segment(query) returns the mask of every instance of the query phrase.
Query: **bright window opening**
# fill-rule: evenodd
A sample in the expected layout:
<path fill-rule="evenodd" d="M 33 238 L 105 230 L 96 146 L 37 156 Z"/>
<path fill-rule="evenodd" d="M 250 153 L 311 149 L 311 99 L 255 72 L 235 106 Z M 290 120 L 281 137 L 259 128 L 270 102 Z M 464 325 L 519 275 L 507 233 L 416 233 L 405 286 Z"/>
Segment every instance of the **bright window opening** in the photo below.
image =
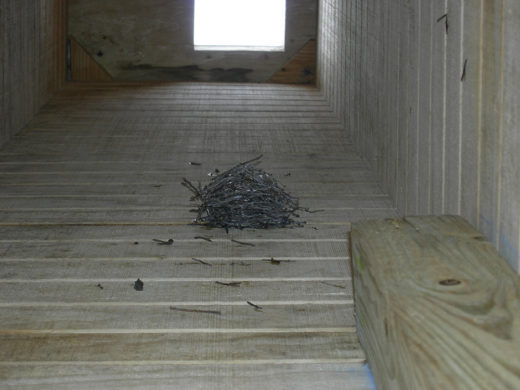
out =
<path fill-rule="evenodd" d="M 195 50 L 244 50 L 267 51 L 283 51 L 285 44 L 285 0 L 195 0 L 194 31 L 194 44 Z"/>

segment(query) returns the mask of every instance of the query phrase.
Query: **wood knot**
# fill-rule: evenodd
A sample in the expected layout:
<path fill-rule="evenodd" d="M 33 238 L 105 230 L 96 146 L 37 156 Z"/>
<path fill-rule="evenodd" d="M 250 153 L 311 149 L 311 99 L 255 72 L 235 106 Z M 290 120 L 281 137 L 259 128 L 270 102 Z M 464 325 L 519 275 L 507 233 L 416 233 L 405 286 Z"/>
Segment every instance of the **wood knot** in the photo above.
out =
<path fill-rule="evenodd" d="M 453 286 L 461 284 L 461 281 L 456 279 L 446 279 L 439 281 L 439 284 L 443 286 Z"/>

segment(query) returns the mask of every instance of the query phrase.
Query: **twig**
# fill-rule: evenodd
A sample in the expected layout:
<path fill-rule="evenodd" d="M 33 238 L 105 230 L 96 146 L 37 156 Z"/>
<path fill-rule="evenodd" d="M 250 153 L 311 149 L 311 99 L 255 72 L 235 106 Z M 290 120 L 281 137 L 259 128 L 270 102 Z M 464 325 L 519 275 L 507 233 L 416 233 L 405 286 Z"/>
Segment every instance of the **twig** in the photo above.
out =
<path fill-rule="evenodd" d="M 188 162 L 188 165 L 199 166 L 203 164 L 196 162 L 190 162 L 192 161 Z"/>
<path fill-rule="evenodd" d="M 192 260 L 204 265 L 208 266 L 212 266 L 213 265 L 202 260 L 196 258 L 192 258 Z"/>
<path fill-rule="evenodd" d="M 446 34 L 448 34 L 449 28 L 448 14 L 446 13 L 437 19 L 437 22 L 439 22 L 443 20 L 444 18 L 445 22 L 445 26 Z"/>
<path fill-rule="evenodd" d="M 174 241 L 173 239 L 168 239 L 167 241 L 158 239 L 155 239 L 154 237 L 153 241 L 157 243 L 159 245 L 171 245 L 175 242 Z"/>
<path fill-rule="evenodd" d="M 236 287 L 240 287 L 241 283 L 242 282 L 231 282 L 227 283 L 218 281 L 216 281 L 216 285 L 217 284 L 224 286 Z"/>
<path fill-rule="evenodd" d="M 194 239 L 201 239 L 209 242 L 213 242 L 212 241 L 210 238 L 202 236 L 195 236 Z"/>
<path fill-rule="evenodd" d="M 182 308 L 171 306 L 170 305 L 170 310 L 175 311 L 187 312 L 194 313 L 198 313 L 211 314 L 220 315 L 222 314 L 221 311 L 208 310 L 190 309 Z"/>
<path fill-rule="evenodd" d="M 464 81 L 466 76 L 466 72 L 468 60 L 469 59 L 465 59 L 463 66 L 462 74 L 461 77 L 461 81 Z"/>
<path fill-rule="evenodd" d="M 346 287 L 341 285 L 338 285 L 331 283 L 323 281 L 321 283 L 326 285 L 329 286 L 338 288 L 343 289 L 347 288 Z"/>
<path fill-rule="evenodd" d="M 308 213 L 314 213 L 323 212 L 326 210 L 322 209 L 312 210 L 308 208 L 302 208 L 302 210 Z"/>
<path fill-rule="evenodd" d="M 240 245 L 247 246 L 255 247 L 255 245 L 251 243 L 243 242 L 237 240 L 231 239 L 231 243 L 232 242 L 236 243 Z"/>
<path fill-rule="evenodd" d="M 265 259 L 262 261 L 270 262 L 270 263 L 275 265 L 279 265 L 283 262 L 292 262 L 292 260 L 277 260 L 272 257 L 269 259 Z"/>
<path fill-rule="evenodd" d="M 259 156 L 250 160 L 244 161 L 246 162 L 242 162 L 238 165 L 244 165 L 260 160 L 263 156 L 264 155 L 259 155 Z"/>
<path fill-rule="evenodd" d="M 263 308 L 262 307 L 255 304 L 249 301 L 246 301 L 248 305 L 252 306 L 252 307 L 256 309 L 254 310 L 261 311 Z"/>
<path fill-rule="evenodd" d="M 195 196 L 195 198 L 200 198 L 200 193 L 198 189 L 188 180 L 185 178 L 182 179 L 184 180 L 180 183 L 184 186 L 190 190 Z"/>

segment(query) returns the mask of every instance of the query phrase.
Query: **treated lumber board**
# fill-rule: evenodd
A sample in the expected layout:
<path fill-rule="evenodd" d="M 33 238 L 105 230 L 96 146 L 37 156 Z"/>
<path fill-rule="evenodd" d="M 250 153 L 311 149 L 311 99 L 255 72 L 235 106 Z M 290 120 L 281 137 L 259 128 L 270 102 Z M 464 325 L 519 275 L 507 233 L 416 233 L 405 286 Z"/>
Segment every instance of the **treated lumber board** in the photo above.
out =
<path fill-rule="evenodd" d="M 77 40 L 70 36 L 69 35 L 70 49 L 71 79 L 75 81 L 111 81 L 112 77 L 100 64 L 95 61 L 91 54 L 86 51 Z"/>
<path fill-rule="evenodd" d="M 365 365 L 358 363 L 311 361 L 302 359 L 289 361 L 285 360 L 272 360 L 241 362 L 225 362 L 211 363 L 203 362 L 196 364 L 179 362 L 162 363 L 158 362 L 152 363 L 141 362 L 118 364 L 111 363 L 87 364 L 81 362 L 72 364 L 59 362 L 42 364 L 32 363 L 18 363 L 0 364 L 0 386 L 7 389 L 68 390 L 73 383 L 74 389 L 89 390 L 103 386 L 116 390 L 155 388 L 202 390 L 215 389 L 238 389 L 246 387 L 250 390 L 266 390 L 266 378 L 269 378 L 269 387 L 275 389 L 284 389 L 295 388 L 301 390 L 316 390 L 316 383 L 327 383 L 327 390 L 373 390 Z"/>
<path fill-rule="evenodd" d="M 2 345 L 0 352 L 0 362 L 48 362 L 77 361 L 96 362 L 107 361 L 118 362 L 191 361 L 195 362 L 210 361 L 281 359 L 349 359 L 353 362 L 361 362 L 365 358 L 359 347 L 357 336 L 351 332 L 302 332 L 244 333 L 240 332 L 220 333 L 145 333 L 137 331 L 133 335 L 112 333 L 86 334 L 62 334 L 56 333 L 40 335 L 16 334 L 0 334 L 0 341 Z"/>
<path fill-rule="evenodd" d="M 207 304 L 201 305 L 179 305 L 173 302 L 160 305 L 135 305 L 118 302 L 108 305 L 96 305 L 76 303 L 72 305 L 59 305 L 41 302 L 37 304 L 4 307 L 0 307 L 0 334 L 27 334 L 74 333 L 122 333 L 131 334 L 132 330 L 144 332 L 163 333 L 168 332 L 187 333 L 190 329 L 202 333 L 212 333 L 236 331 L 258 333 L 262 331 L 277 332 L 306 332 L 319 329 L 324 331 L 337 330 L 349 331 L 355 333 L 355 326 L 352 303 L 310 304 L 302 304 L 262 305 L 262 313 L 258 312 L 245 303 L 236 305 L 223 303 L 216 305 Z M 193 311 L 170 310 L 170 306 L 174 307 Z M 217 311 L 222 314 L 203 313 L 203 311 Z M 132 312 L 132 319 L 128 319 L 128 312 Z"/>
<path fill-rule="evenodd" d="M 483 236 L 461 217 L 453 216 L 435 217 L 412 217 L 355 223 L 351 231 L 357 323 L 360 339 L 374 373 L 377 386 L 381 389 L 438 389 L 442 388 L 509 389 L 520 389 L 520 280 Z"/>

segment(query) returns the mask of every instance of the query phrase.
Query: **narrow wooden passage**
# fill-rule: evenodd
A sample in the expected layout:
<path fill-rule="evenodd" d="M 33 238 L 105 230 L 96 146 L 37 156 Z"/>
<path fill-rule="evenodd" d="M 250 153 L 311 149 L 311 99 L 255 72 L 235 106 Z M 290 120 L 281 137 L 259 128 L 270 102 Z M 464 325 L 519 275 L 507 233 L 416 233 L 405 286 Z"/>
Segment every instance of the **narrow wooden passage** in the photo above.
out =
<path fill-rule="evenodd" d="M 103 388 L 256 389 L 371 389 L 355 330 L 347 238 L 351 221 L 396 215 L 389 198 L 381 192 L 369 168 L 354 151 L 326 101 L 317 90 L 301 86 L 209 84 L 70 84 L 57 95 L 22 134 L 0 151 L 0 388 Z M 226 231 L 189 225 L 193 217 L 190 194 L 180 183 L 183 177 L 204 183 L 216 168 L 221 171 L 263 153 L 260 167 L 274 174 L 292 195 L 299 197 L 301 205 L 317 212 L 300 214 L 307 224 L 300 229 Z M 153 239 L 175 239 L 172 246 L 158 245 Z M 133 284 L 139 277 L 144 283 L 144 291 L 136 291 Z M 211 242 L 195 238 L 201 235 L 211 238 Z M 231 239 L 252 244 L 242 246 Z"/>

